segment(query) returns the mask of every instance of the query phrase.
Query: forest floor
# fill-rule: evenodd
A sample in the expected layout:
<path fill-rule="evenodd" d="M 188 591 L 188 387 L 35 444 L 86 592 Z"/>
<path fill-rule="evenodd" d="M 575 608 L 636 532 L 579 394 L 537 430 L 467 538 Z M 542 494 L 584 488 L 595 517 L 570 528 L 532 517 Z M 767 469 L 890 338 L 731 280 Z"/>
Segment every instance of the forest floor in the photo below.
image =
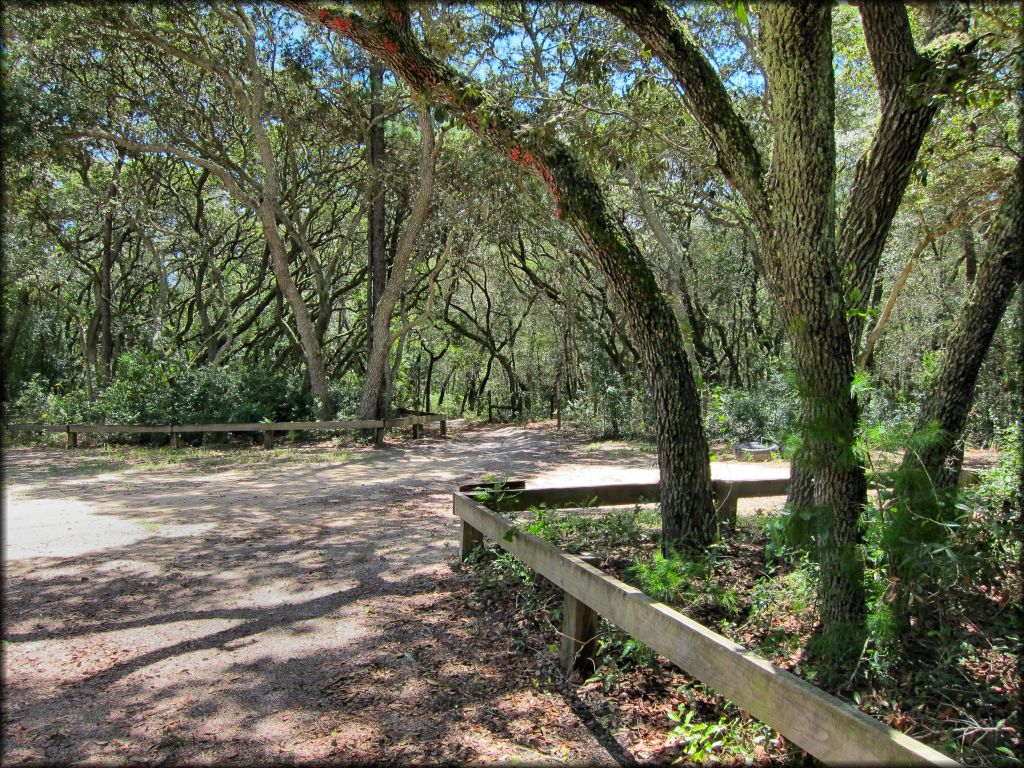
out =
<path fill-rule="evenodd" d="M 304 442 L 270 451 L 246 443 L 213 448 L 93 447 L 71 452 L 51 447 L 12 447 L 4 453 L 3 764 L 90 762 L 108 764 L 338 762 L 398 763 L 512 761 L 533 764 L 628 764 L 669 758 L 662 748 L 670 723 L 665 699 L 619 689 L 611 698 L 598 687 L 562 678 L 553 653 L 524 651 L 522 633 L 457 559 L 458 520 L 451 515 L 451 492 L 457 485 L 490 476 L 526 479 L 530 487 L 657 480 L 653 450 L 630 442 L 596 441 L 546 423 L 524 428 L 453 422 L 448 439 L 396 439 L 382 452 L 352 440 Z M 717 479 L 787 476 L 786 462 L 734 462 L 723 445 L 712 471 Z M 740 517 L 780 507 L 778 498 L 740 500 Z M 967 463 L 985 465 L 992 457 L 980 454 Z"/>
<path fill-rule="evenodd" d="M 477 592 L 477 577 L 457 563 L 457 519 L 451 515 L 451 492 L 460 484 L 494 476 L 526 479 L 530 487 L 657 480 L 654 452 L 629 443 L 595 442 L 549 424 L 522 427 L 451 423 L 449 439 L 399 440 L 381 452 L 355 442 L 320 441 L 265 451 L 253 445 L 190 449 L 8 447 L 4 454 L 3 764 L 87 762 L 109 764 L 240 764 L 311 761 L 392 763 L 517 761 L 533 764 L 627 764 L 657 755 L 643 744 L 661 735 L 607 727 L 600 700 L 559 678 L 553 654 L 523 654 L 515 634 Z M 776 477 L 789 472 L 785 462 L 753 464 L 715 461 L 714 477 Z M 741 500 L 741 517 L 769 500 Z"/>

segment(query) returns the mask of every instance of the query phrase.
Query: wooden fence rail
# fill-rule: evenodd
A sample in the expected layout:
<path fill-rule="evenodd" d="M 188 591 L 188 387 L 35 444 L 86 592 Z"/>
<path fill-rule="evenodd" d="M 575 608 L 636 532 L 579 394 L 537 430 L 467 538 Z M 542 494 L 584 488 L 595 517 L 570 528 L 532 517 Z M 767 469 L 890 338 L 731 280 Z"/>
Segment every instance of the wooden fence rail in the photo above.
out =
<path fill-rule="evenodd" d="M 607 506 L 660 502 L 660 483 L 619 484 L 589 487 L 548 488 L 526 489 L 523 480 L 500 484 L 500 511 L 522 511 L 541 504 L 550 507 L 578 507 L 596 504 Z M 728 528 L 735 528 L 738 499 L 746 498 L 787 495 L 789 478 L 772 478 L 766 479 L 737 481 L 713 480 L 712 485 L 717 507 L 719 525 Z M 485 487 L 494 488 L 494 484 L 476 484 L 459 487 L 460 492 L 475 490 Z"/>
<path fill-rule="evenodd" d="M 7 424 L 6 429 L 11 432 L 61 432 L 67 434 L 67 448 L 76 448 L 78 434 L 103 434 L 124 433 L 147 434 L 170 434 L 173 448 L 182 448 L 181 435 L 210 432 L 264 432 L 264 448 L 273 448 L 274 432 L 317 430 L 353 430 L 374 429 L 377 446 L 383 445 L 384 431 L 390 428 L 412 427 L 413 438 L 421 438 L 424 424 L 439 423 L 441 436 L 447 436 L 447 418 L 440 414 L 421 414 L 381 420 L 360 420 L 305 422 L 241 423 L 198 424 L 192 425 L 97 425 L 75 424 L 54 425 L 46 424 Z"/>
<path fill-rule="evenodd" d="M 562 665 L 575 662 L 595 636 L 598 616 L 603 616 L 786 737 L 827 764 L 900 764 L 958 766 L 956 761 L 898 731 L 888 727 L 842 701 L 619 580 L 604 573 L 578 556 L 565 553 L 546 541 L 516 528 L 511 522 L 474 499 L 469 489 L 453 494 L 453 510 L 462 520 L 462 552 L 463 558 L 486 537 L 514 555 L 564 591 Z M 568 506 L 592 501 L 603 507 L 655 500 L 656 489 L 651 485 L 578 487 L 574 488 L 500 490 L 501 509 L 524 509 L 539 503 Z M 770 488 L 761 481 L 729 481 L 721 499 L 766 495 Z"/>

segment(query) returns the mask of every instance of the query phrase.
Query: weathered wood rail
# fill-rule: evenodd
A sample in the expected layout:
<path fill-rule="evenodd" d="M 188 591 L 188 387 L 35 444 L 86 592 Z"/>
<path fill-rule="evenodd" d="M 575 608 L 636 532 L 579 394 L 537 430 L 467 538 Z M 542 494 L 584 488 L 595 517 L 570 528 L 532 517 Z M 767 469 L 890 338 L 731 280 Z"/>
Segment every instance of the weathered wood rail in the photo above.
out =
<path fill-rule="evenodd" d="M 441 414 L 420 414 L 382 420 L 365 420 L 253 423 L 227 423 L 184 425 L 98 425 L 76 424 L 53 425 L 47 424 L 10 424 L 5 427 L 9 432 L 64 432 L 67 437 L 66 445 L 70 449 L 76 448 L 78 434 L 112 434 L 119 433 L 152 434 L 170 434 L 173 448 L 182 448 L 182 435 L 211 432 L 217 433 L 238 432 L 263 432 L 265 449 L 273 448 L 275 432 L 326 430 L 375 430 L 375 444 L 382 447 L 385 429 L 411 427 L 414 440 L 422 437 L 424 424 L 438 423 L 441 436 L 447 436 L 447 417 Z"/>
<path fill-rule="evenodd" d="M 488 423 L 494 423 L 494 415 L 496 411 L 504 411 L 509 413 L 513 419 L 521 415 L 522 407 L 512 404 L 493 404 L 491 392 L 488 392 Z"/>
<path fill-rule="evenodd" d="M 644 595 L 641 591 L 601 571 L 579 556 L 566 553 L 544 540 L 519 529 L 499 513 L 487 508 L 473 497 L 480 485 L 453 494 L 454 513 L 462 519 L 462 554 L 464 558 L 488 537 L 564 591 L 562 661 L 566 669 L 578 662 L 594 639 L 600 615 L 652 648 L 814 756 L 829 764 L 919 765 L 958 766 L 956 761 L 871 717 L 669 607 Z M 526 509 L 537 504 L 566 507 L 595 503 L 601 507 L 656 501 L 657 484 L 617 485 L 574 488 L 528 489 L 519 482 L 515 488 L 501 485 L 497 499 L 500 510 Z M 720 500 L 765 495 L 780 485 L 769 486 L 763 481 L 724 481 L 715 491 Z"/>
<path fill-rule="evenodd" d="M 547 488 L 526 489 L 523 481 L 511 481 L 500 486 L 501 493 L 500 506 L 501 511 L 522 511 L 542 504 L 551 507 L 577 507 L 594 505 L 609 506 L 643 503 L 656 503 L 660 501 L 660 483 L 621 484 L 587 487 Z M 720 527 L 735 528 L 738 502 L 739 498 L 749 498 L 787 495 L 789 478 L 771 478 L 745 481 L 712 480 Z M 460 492 L 496 487 L 491 483 L 459 487 Z"/>

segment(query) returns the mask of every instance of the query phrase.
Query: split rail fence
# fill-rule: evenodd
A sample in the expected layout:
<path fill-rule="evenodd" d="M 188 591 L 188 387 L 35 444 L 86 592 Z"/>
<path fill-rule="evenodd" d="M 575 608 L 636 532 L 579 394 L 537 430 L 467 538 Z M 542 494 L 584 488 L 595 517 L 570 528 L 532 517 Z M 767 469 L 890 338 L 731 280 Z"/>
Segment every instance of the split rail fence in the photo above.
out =
<path fill-rule="evenodd" d="M 74 424 L 55 425 L 45 424 L 8 424 L 7 430 L 13 432 L 57 432 L 66 434 L 66 446 L 70 449 L 76 449 L 78 434 L 107 434 L 126 433 L 149 434 L 170 434 L 173 448 L 181 448 L 183 444 L 182 435 L 212 432 L 220 433 L 251 432 L 263 432 L 264 448 L 273 448 L 275 432 L 318 430 L 375 430 L 375 445 L 383 446 L 385 429 L 411 427 L 414 440 L 422 437 L 424 425 L 438 423 L 441 436 L 447 435 L 447 418 L 440 414 L 420 414 L 380 420 L 250 423 L 230 423 L 187 425 L 98 425 Z"/>
<path fill-rule="evenodd" d="M 612 485 L 565 488 L 527 489 L 521 480 L 495 488 L 493 484 L 462 486 L 453 496 L 453 512 L 462 519 L 461 552 L 463 559 L 487 537 L 564 591 L 561 663 L 568 672 L 592 653 L 600 615 L 652 648 L 814 756 L 829 764 L 921 765 L 954 766 L 960 765 L 949 757 L 884 724 L 660 602 L 591 565 L 585 557 L 565 553 L 547 541 L 517 528 L 506 518 L 475 499 L 476 490 L 492 488 L 491 502 L 501 511 L 522 511 L 541 504 L 551 507 L 615 506 L 659 501 L 659 484 Z M 785 494 L 788 480 L 714 482 L 721 524 L 726 527 L 735 523 L 736 499 Z"/>

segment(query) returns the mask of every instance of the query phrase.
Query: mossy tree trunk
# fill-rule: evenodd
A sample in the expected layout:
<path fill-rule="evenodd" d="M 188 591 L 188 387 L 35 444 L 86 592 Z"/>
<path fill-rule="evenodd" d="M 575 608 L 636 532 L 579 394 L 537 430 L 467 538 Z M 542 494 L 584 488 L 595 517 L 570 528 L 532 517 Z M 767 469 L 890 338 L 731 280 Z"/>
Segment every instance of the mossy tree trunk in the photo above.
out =
<path fill-rule="evenodd" d="M 818 553 L 821 565 L 821 622 L 830 634 L 849 637 L 859 652 L 858 637 L 864 614 L 863 566 L 857 545 L 858 519 L 867 494 L 864 471 L 853 450 L 858 411 L 850 390 L 853 367 L 842 277 L 836 257 L 834 170 L 835 166 L 834 99 L 831 34 L 831 8 L 825 4 L 766 4 L 760 16 L 762 48 L 771 95 L 771 121 L 774 128 L 771 172 L 766 179 L 772 229 L 762 234 L 781 283 L 780 309 L 793 352 L 803 416 L 801 458 L 814 480 L 813 505 Z"/>
<path fill-rule="evenodd" d="M 856 548 L 858 515 L 865 496 L 864 473 L 852 450 L 858 407 L 850 392 L 853 351 L 861 332 L 860 320 L 852 324 L 846 316 L 847 303 L 863 308 L 894 215 L 899 206 L 919 148 L 936 110 L 930 97 L 956 81 L 972 50 L 961 9 L 931 8 L 925 50 L 916 51 L 903 4 L 864 4 L 859 7 L 883 105 L 883 115 L 869 151 L 861 159 L 837 244 L 835 231 L 833 86 L 830 7 L 799 3 L 767 3 L 760 9 L 761 51 L 768 80 L 774 141 L 769 175 L 748 125 L 738 114 L 717 74 L 676 12 L 661 0 L 591 0 L 616 16 L 660 58 L 682 87 L 686 107 L 707 132 L 722 171 L 747 202 L 760 242 L 765 281 L 779 306 L 793 351 L 801 398 L 802 443 L 793 460 L 790 506 L 815 512 L 822 571 L 822 622 L 829 632 L 863 622 L 862 564 Z"/>
<path fill-rule="evenodd" d="M 988 349 L 1024 270 L 1024 223 L 1022 219 L 1024 176 L 1024 164 L 1018 161 L 1016 172 L 989 232 L 982 259 L 970 291 L 948 338 L 939 371 L 926 393 L 917 421 L 913 441 L 916 449 L 905 454 L 899 471 L 904 474 L 922 471 L 927 474 L 930 486 L 951 489 L 956 487 L 962 460 L 961 438 L 973 400 L 978 375 Z"/>
<path fill-rule="evenodd" d="M 758 235 L 765 280 L 780 310 L 794 356 L 802 411 L 799 470 L 794 472 L 795 485 L 807 491 L 808 508 L 815 510 L 817 547 L 822 568 L 821 619 L 828 634 L 860 637 L 864 620 L 863 565 L 857 546 L 857 525 L 866 490 L 863 469 L 852 452 L 858 411 L 850 392 L 853 370 L 842 280 L 836 253 L 834 176 L 834 91 L 831 38 L 831 11 L 827 5 L 774 3 L 764 5 L 760 18 L 761 43 L 772 107 L 770 119 L 774 132 L 770 175 L 750 130 L 736 111 L 716 72 L 676 13 L 658 0 L 634 3 L 597 2 L 618 17 L 657 54 L 684 88 L 687 107 L 706 130 L 716 151 L 718 166 L 747 201 Z"/>

